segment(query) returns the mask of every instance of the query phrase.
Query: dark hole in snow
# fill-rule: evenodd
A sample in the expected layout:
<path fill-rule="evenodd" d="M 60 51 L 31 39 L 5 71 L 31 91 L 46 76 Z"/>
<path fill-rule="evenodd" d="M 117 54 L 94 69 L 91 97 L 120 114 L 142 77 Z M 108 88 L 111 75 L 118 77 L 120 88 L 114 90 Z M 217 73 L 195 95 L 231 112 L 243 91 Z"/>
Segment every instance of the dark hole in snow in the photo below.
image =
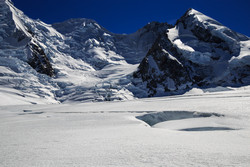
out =
<path fill-rule="evenodd" d="M 32 112 L 32 110 L 23 110 L 23 112 Z"/>
<path fill-rule="evenodd" d="M 197 128 L 192 128 L 182 129 L 179 131 L 211 131 L 226 130 L 237 130 L 232 128 L 226 127 L 195 127 Z"/>
<path fill-rule="evenodd" d="M 154 113 L 146 114 L 141 116 L 137 116 L 136 118 L 145 122 L 149 125 L 152 126 L 158 123 L 172 120 L 176 120 L 192 118 L 209 117 L 215 116 L 216 117 L 220 117 L 224 116 L 224 115 L 216 113 L 203 113 L 199 112 L 185 111 L 165 111 L 163 112 Z"/>
<path fill-rule="evenodd" d="M 26 113 L 21 113 L 17 115 L 22 115 L 35 114 L 43 114 L 45 112 L 32 112 L 32 110 L 24 110 L 22 111 Z"/>
<path fill-rule="evenodd" d="M 43 114 L 45 112 L 34 112 L 32 113 L 28 113 L 31 114 Z"/>

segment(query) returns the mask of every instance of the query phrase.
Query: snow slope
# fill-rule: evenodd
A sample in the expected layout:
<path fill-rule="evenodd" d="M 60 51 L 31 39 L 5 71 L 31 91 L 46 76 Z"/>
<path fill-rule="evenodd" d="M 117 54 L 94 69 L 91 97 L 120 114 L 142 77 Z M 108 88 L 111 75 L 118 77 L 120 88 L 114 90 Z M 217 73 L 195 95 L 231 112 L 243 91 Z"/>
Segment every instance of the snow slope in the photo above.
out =
<path fill-rule="evenodd" d="M 245 167 L 249 166 L 250 160 L 250 106 L 249 87 L 244 87 L 237 89 L 233 88 L 226 90 L 218 87 L 216 91 L 211 89 L 203 92 L 195 90 L 185 95 L 167 97 L 143 99 L 120 102 L 108 102 L 73 104 L 33 105 L 5 106 L 0 106 L 0 166 L 109 166 L 139 166 L 143 167 L 160 166 L 240 166 Z M 135 117 L 154 114 L 163 115 L 159 118 L 176 118 L 165 122 L 160 122 L 152 127 Z M 204 117 L 198 117 L 188 118 L 195 113 Z M 164 112 L 168 114 L 159 114 Z"/>

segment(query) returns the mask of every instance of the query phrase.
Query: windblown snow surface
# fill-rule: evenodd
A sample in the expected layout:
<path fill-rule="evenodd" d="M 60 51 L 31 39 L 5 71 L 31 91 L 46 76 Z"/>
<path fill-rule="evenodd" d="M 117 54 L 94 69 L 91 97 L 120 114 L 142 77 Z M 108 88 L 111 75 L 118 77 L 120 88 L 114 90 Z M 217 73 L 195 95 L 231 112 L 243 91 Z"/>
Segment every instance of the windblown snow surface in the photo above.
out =
<path fill-rule="evenodd" d="M 134 167 L 171 166 L 249 166 L 250 162 L 250 87 L 232 88 L 226 88 L 219 87 L 202 90 L 200 89 L 193 89 L 184 95 L 155 98 L 148 98 L 128 101 L 106 102 L 94 102 L 73 104 L 27 105 L 6 105 L 0 107 L 0 166 L 17 167 L 23 166 L 27 167 L 40 166 L 121 166 Z M 11 99 L 19 103 L 21 99 Z"/>

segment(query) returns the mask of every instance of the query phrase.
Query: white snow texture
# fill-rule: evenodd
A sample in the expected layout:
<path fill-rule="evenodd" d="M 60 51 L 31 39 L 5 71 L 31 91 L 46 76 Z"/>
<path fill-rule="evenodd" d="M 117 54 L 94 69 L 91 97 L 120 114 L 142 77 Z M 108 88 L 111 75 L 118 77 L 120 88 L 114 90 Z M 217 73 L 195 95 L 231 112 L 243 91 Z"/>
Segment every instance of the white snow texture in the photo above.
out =
<path fill-rule="evenodd" d="M 159 35 L 167 35 L 169 40 L 188 61 L 200 65 L 211 65 L 217 71 L 212 73 L 216 80 L 227 79 L 237 76 L 239 81 L 243 83 L 250 83 L 250 76 L 247 70 L 250 66 L 250 41 L 248 37 L 234 32 L 212 19 L 193 9 L 188 11 L 186 22 L 180 22 L 173 27 L 165 23 L 152 22 L 133 34 L 124 35 L 111 33 L 94 21 L 89 19 L 71 19 L 64 22 L 50 25 L 38 20 L 31 19 L 15 7 L 10 0 L 0 0 L 0 167 L 44 167 L 81 166 L 96 167 L 100 166 L 111 167 L 142 167 L 183 166 L 187 167 L 200 166 L 233 166 L 250 167 L 250 86 L 233 87 L 229 86 L 218 86 L 203 88 L 195 87 L 180 95 L 137 99 L 148 96 L 146 85 L 140 78 L 133 78 L 133 73 L 138 70 L 138 66 L 151 48 Z M 219 60 L 214 61 L 217 57 L 211 56 L 212 48 L 206 41 L 200 42 L 197 49 L 197 38 L 190 29 L 197 25 L 207 28 L 213 36 L 220 37 L 227 45 L 231 46 L 231 58 L 219 48 L 214 51 L 221 56 Z M 156 74 L 163 75 L 153 57 L 149 55 L 147 63 L 156 70 Z M 169 90 L 177 89 L 174 78 L 167 77 L 167 86 Z M 183 62 L 170 53 L 167 58 L 181 66 Z M 164 95 L 164 89 L 162 85 L 157 85 L 157 95 Z M 168 54 L 167 50 L 163 49 L 159 51 Z"/>

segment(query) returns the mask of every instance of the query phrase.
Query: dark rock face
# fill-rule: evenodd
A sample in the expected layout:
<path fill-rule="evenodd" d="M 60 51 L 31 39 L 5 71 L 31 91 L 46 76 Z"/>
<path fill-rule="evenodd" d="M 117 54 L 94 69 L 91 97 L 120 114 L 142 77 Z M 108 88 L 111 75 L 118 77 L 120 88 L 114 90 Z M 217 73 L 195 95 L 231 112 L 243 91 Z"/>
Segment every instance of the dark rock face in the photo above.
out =
<path fill-rule="evenodd" d="M 248 85 L 246 84 L 250 83 L 250 65 L 243 65 L 243 63 L 241 67 L 230 67 L 231 74 L 230 74 L 232 78 L 231 79 L 232 83 L 238 85 Z"/>
<path fill-rule="evenodd" d="M 149 96 L 153 96 L 157 93 L 157 89 L 158 85 L 162 85 L 160 86 L 164 88 L 164 92 L 177 91 L 180 89 L 187 89 L 191 83 L 188 73 L 187 69 L 183 65 L 177 58 L 181 56 L 177 52 L 177 51 L 172 45 L 168 39 L 167 35 L 164 33 L 163 35 L 159 36 L 152 47 L 149 51 L 146 56 L 138 67 L 138 71 L 134 73 L 134 78 L 142 78 L 143 82 L 147 82 L 147 87 L 149 90 Z M 175 57 L 171 56 L 175 54 Z"/>
<path fill-rule="evenodd" d="M 115 37 L 117 52 L 123 56 L 128 63 L 132 64 L 136 64 L 140 63 L 154 43 L 158 36 L 166 31 L 166 29 L 172 28 L 173 26 L 167 23 L 154 22 L 150 22 L 142 28 L 135 32 L 135 33 L 127 35 L 123 35 L 115 34 Z"/>
<path fill-rule="evenodd" d="M 27 46 L 30 53 L 28 59 L 28 64 L 38 72 L 44 74 L 45 74 L 51 77 L 54 76 L 54 71 L 50 62 L 48 58 L 44 52 L 44 50 L 37 44 L 33 42 L 30 42 Z"/>

